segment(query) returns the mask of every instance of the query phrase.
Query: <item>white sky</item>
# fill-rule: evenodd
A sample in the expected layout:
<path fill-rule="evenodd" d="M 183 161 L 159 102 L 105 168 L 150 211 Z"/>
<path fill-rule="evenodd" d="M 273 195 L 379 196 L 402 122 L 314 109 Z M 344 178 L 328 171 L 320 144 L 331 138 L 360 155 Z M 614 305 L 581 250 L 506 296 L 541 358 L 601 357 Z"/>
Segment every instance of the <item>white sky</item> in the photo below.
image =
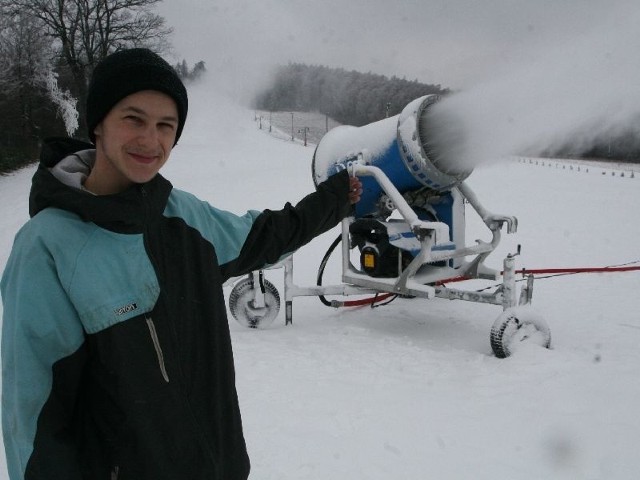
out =
<path fill-rule="evenodd" d="M 594 140 L 633 126 L 640 132 L 640 60 L 640 0 L 200 0 L 165 0 L 158 8 L 174 31 L 175 60 L 206 61 L 209 76 L 219 89 L 246 103 L 256 88 L 269 79 L 269 68 L 292 61 L 404 77 L 461 91 L 445 104 L 466 130 L 465 152 L 456 155 L 474 164 L 524 150 L 535 150 L 571 141 L 585 151 Z"/>
<path fill-rule="evenodd" d="M 259 79 L 269 65 L 294 61 L 404 77 L 456 89 L 468 87 L 524 62 L 534 61 L 554 48 L 588 34 L 601 22 L 626 20 L 630 11 L 640 11 L 640 2 L 634 0 L 285 0 L 166 0 L 158 6 L 160 12 L 174 29 L 173 41 L 176 57 L 191 62 L 205 60 L 209 69 L 231 74 L 232 81 L 244 83 Z"/>

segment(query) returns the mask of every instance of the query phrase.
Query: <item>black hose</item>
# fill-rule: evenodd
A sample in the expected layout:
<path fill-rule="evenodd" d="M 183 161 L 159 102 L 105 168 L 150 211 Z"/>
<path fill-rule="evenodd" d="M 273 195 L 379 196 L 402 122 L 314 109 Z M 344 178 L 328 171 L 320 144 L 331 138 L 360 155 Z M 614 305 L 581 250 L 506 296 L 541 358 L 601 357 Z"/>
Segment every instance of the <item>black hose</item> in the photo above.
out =
<path fill-rule="evenodd" d="M 365 301 L 361 300 L 352 302 L 352 305 L 347 305 L 351 302 L 346 302 L 341 306 L 355 306 L 370 303 L 372 308 L 379 306 L 387 305 L 397 298 L 399 295 L 391 294 L 381 294 L 376 293 L 375 296 L 370 298 Z M 329 247 L 322 260 L 319 267 L 317 277 L 317 286 L 322 286 L 322 280 L 325 267 L 331 255 L 337 246 L 341 241 L 343 235 L 340 234 Z M 334 307 L 334 305 L 322 295 L 318 295 L 319 299 L 325 306 Z M 377 305 L 374 304 L 387 298 L 391 297 L 391 299 Z"/>
<path fill-rule="evenodd" d="M 337 246 L 341 242 L 342 234 L 339 234 L 337 238 L 333 242 L 325 254 L 321 262 L 318 270 L 317 279 L 317 286 L 322 286 L 322 279 L 325 267 L 331 255 Z M 325 305 L 331 307 L 333 306 L 330 301 L 326 299 L 323 295 L 319 295 L 320 301 Z"/>

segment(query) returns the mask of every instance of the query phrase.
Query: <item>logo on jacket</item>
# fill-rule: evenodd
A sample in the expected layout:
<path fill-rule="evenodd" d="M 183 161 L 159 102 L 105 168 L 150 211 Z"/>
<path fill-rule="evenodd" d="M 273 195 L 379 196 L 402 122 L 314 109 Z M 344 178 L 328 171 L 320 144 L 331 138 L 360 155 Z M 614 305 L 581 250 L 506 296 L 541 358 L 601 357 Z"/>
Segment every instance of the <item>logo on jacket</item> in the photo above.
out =
<path fill-rule="evenodd" d="M 116 316 L 121 316 L 129 313 L 133 311 L 137 310 L 138 307 L 136 303 L 131 303 L 129 304 L 115 309 L 114 312 Z"/>

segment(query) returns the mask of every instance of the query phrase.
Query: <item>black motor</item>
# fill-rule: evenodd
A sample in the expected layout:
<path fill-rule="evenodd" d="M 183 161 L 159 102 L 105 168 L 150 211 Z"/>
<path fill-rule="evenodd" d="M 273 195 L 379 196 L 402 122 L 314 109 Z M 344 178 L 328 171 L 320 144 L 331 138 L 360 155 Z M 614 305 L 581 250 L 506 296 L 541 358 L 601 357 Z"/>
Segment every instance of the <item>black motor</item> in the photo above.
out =
<path fill-rule="evenodd" d="M 373 277 L 398 277 L 414 258 L 411 253 L 391 244 L 386 223 L 370 218 L 361 218 L 353 222 L 349 228 L 352 246 L 357 246 L 361 253 L 360 258 L 361 268 L 364 272 Z"/>

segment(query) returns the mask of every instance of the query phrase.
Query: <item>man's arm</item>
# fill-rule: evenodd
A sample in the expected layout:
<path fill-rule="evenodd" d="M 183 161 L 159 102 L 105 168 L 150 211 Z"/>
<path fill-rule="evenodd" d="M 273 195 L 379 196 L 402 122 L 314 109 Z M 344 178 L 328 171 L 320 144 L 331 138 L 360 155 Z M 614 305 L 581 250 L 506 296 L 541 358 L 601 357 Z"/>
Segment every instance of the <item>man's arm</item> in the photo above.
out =
<path fill-rule="evenodd" d="M 2 339 L 2 418 L 4 442 L 10 479 L 81 478 L 72 423 L 79 385 L 85 362 L 84 337 L 80 322 L 60 282 L 52 256 L 30 230 L 23 230 L 16 238 L 13 250 L 2 279 L 3 318 Z"/>
<path fill-rule="evenodd" d="M 314 193 L 309 194 L 294 206 L 288 204 L 280 211 L 264 210 L 253 222 L 240 251 L 238 256 L 225 264 L 221 265 L 224 278 L 228 278 L 241 275 L 278 261 L 284 256 L 300 248 L 317 236 L 331 229 L 352 212 L 352 203 L 358 200 L 361 193 L 360 182 L 351 180 L 346 170 L 330 177 L 319 185 Z"/>

